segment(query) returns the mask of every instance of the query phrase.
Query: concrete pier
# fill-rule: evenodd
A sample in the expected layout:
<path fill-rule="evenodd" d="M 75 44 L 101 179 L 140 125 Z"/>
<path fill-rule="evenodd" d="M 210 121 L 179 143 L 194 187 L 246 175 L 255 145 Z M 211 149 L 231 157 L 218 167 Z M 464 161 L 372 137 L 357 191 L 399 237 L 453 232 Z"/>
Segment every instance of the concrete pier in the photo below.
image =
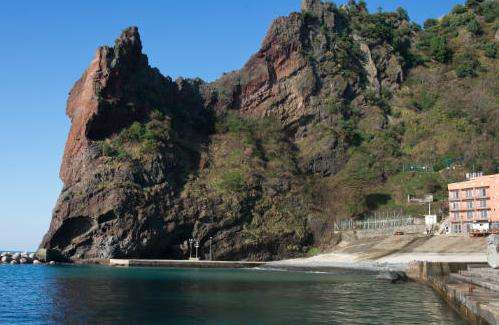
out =
<path fill-rule="evenodd" d="M 499 324 L 499 270 L 494 270 L 490 268 L 485 264 L 451 263 L 419 262 L 413 262 L 409 267 L 407 271 L 408 278 L 424 283 L 430 286 L 454 309 L 472 324 Z"/>
<path fill-rule="evenodd" d="M 136 266 L 151 267 L 163 267 L 186 268 L 249 268 L 261 266 L 267 262 L 257 262 L 235 261 L 210 261 L 202 260 L 198 261 L 194 260 L 163 260 L 141 259 L 109 259 L 109 265 L 113 266 L 132 267 Z"/>

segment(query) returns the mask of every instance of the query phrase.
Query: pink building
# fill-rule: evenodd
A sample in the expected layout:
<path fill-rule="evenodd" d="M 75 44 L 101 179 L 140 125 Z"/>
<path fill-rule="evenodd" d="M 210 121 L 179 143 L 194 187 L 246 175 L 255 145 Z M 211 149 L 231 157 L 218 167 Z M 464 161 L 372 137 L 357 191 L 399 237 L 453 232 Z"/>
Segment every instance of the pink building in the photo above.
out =
<path fill-rule="evenodd" d="M 466 233 L 473 229 L 477 230 L 486 229 L 499 229 L 499 174 L 494 175 L 480 176 L 473 177 L 472 174 L 468 181 L 448 184 L 449 198 L 449 208 L 451 227 L 451 233 Z"/>

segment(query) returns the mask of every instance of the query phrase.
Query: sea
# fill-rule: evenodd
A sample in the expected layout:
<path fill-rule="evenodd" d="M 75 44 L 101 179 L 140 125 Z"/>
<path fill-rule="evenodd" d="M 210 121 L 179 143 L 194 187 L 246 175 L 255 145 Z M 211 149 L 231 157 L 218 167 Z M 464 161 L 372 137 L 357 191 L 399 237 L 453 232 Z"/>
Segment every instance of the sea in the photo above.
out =
<path fill-rule="evenodd" d="M 415 283 L 392 284 L 376 280 L 376 273 L 341 270 L 329 272 L 298 272 L 258 269 L 185 269 L 163 268 L 125 268 L 83 265 L 4 265 L 0 266 L 0 324 L 234 324 L 454 324 L 467 324 L 428 287 Z"/>

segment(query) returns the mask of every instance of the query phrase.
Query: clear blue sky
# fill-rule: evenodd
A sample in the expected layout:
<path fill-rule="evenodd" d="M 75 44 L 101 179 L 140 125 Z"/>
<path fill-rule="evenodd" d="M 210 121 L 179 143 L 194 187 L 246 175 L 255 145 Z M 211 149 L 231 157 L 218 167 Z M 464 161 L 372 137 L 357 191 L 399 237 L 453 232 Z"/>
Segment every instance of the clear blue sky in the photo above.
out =
<path fill-rule="evenodd" d="M 139 26 L 145 51 L 149 57 L 151 65 L 158 67 L 165 74 L 172 76 L 200 77 L 208 81 L 215 79 L 223 73 L 241 67 L 251 54 L 257 50 L 272 20 L 277 17 L 299 10 L 300 0 L 248 0 L 132 1 L 128 0 L 102 1 L 93 0 L 79 1 L 42 1 L 38 0 L 20 1 L 2 1 L 0 8 L 0 28 L 2 32 L 0 60 L 0 249 L 34 250 L 49 225 L 52 210 L 62 185 L 58 177 L 58 171 L 69 124 L 65 114 L 65 103 L 68 92 L 91 60 L 97 45 L 112 44 L 123 28 L 132 25 Z M 440 17 L 461 0 L 372 0 L 368 2 L 371 12 L 380 6 L 387 11 L 399 6 L 405 7 L 413 20 L 419 23 L 430 17 Z"/>

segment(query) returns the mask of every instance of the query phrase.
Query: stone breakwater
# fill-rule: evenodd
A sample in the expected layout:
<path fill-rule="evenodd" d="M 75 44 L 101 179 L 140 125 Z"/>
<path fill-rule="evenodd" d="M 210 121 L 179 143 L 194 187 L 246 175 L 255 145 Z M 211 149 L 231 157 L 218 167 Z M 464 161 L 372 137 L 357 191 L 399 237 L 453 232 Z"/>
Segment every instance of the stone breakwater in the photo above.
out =
<path fill-rule="evenodd" d="M 0 260 L 2 264 L 42 264 L 42 262 L 37 258 L 35 253 L 31 253 L 25 252 L 20 253 L 2 252 L 0 255 Z"/>

